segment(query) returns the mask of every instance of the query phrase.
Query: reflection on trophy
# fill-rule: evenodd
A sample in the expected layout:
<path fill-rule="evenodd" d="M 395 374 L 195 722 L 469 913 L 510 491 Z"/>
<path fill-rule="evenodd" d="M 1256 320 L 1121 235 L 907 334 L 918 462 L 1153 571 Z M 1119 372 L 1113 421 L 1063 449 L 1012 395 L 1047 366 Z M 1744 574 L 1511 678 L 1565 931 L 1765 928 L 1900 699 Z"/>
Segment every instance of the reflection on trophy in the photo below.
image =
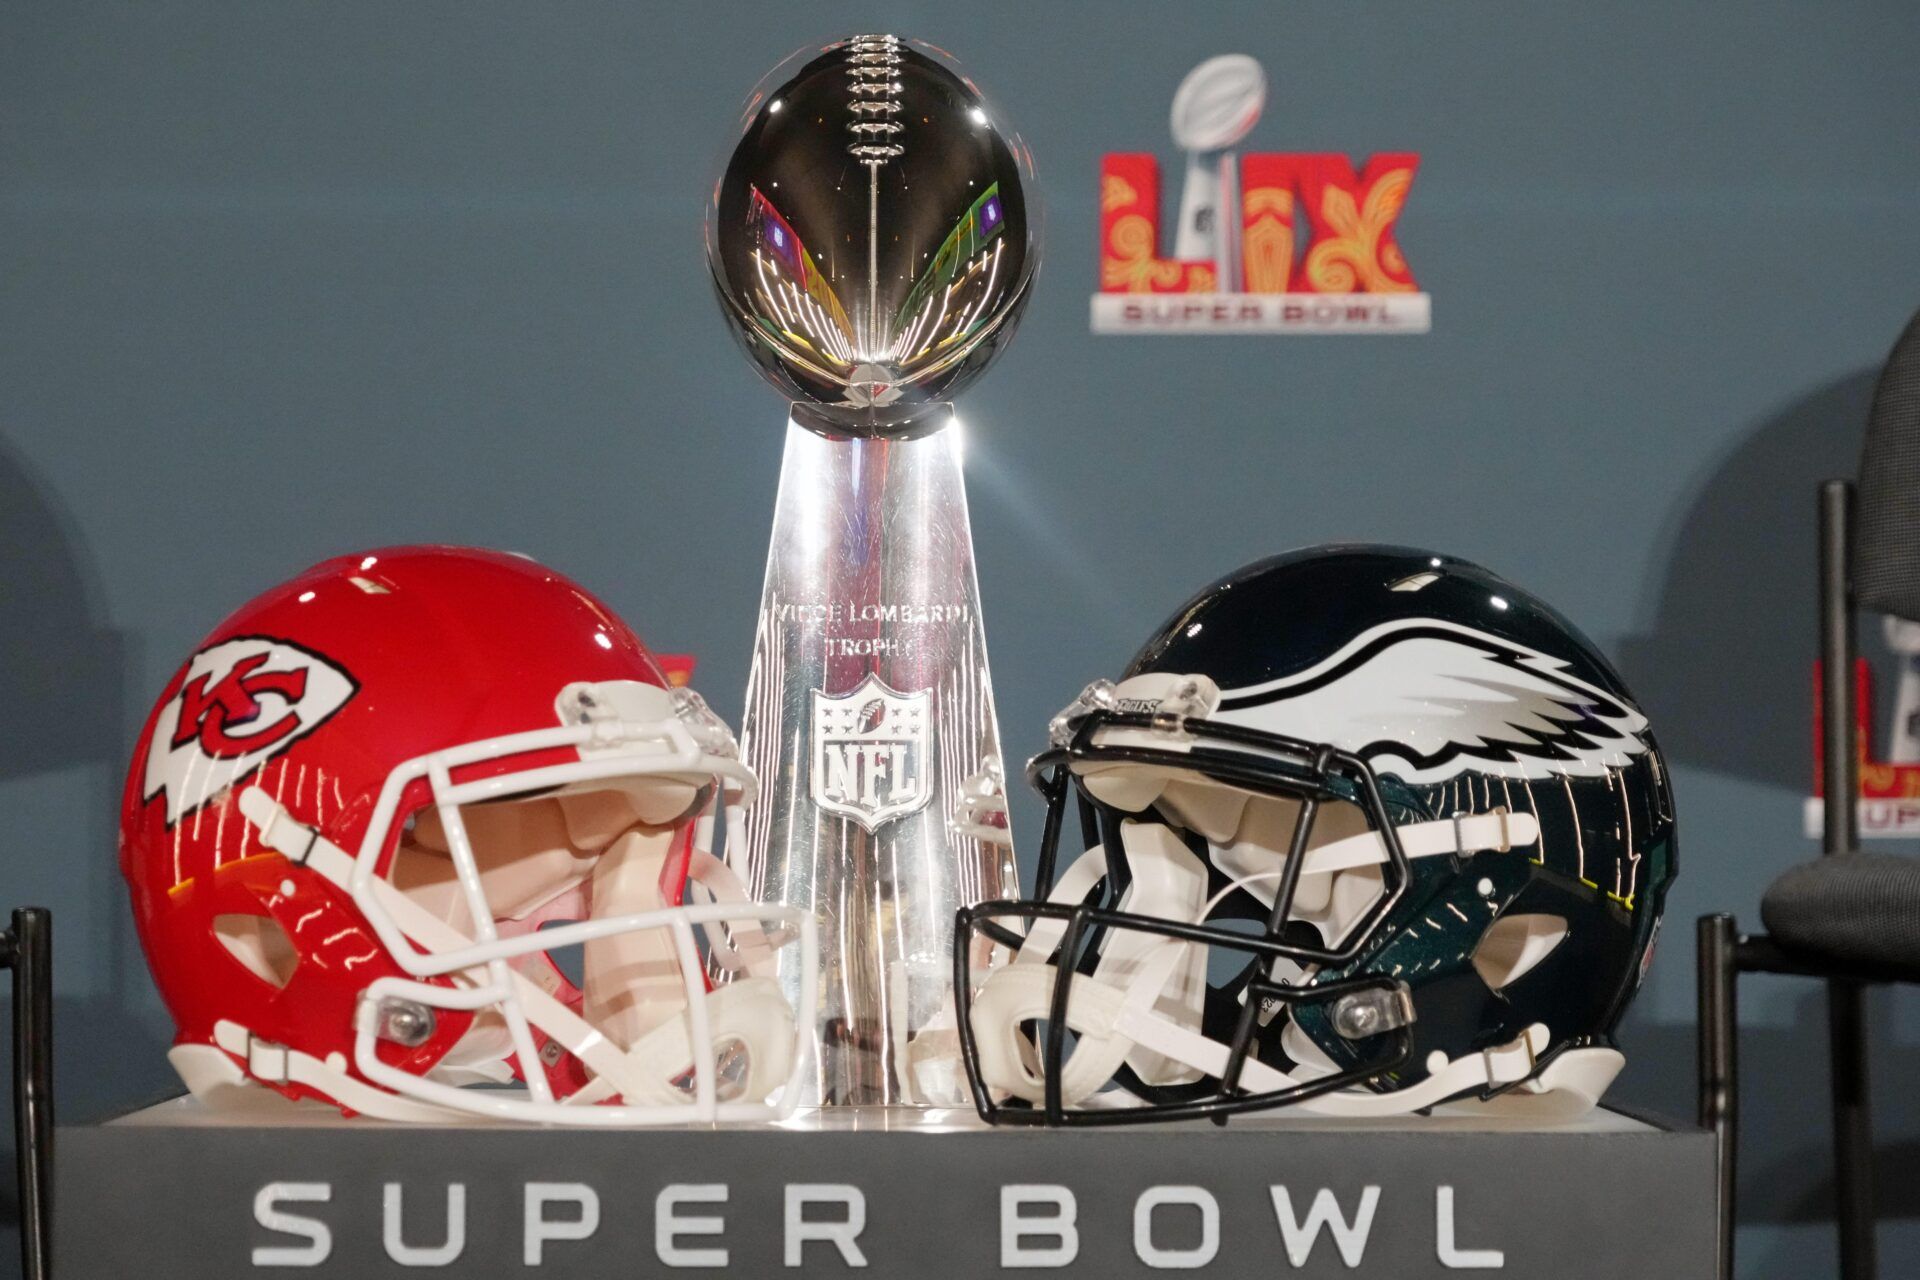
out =
<path fill-rule="evenodd" d="M 950 989 L 951 935 L 956 907 L 1018 889 L 1005 815 L 1000 750 L 951 397 L 979 374 L 1013 330 L 1038 263 L 1028 156 L 973 87 L 934 50 L 889 36 L 860 36 L 797 55 L 774 71 L 747 103 L 740 139 L 715 189 L 707 225 L 709 259 L 723 306 L 749 356 L 792 405 L 743 721 L 743 750 L 764 784 L 748 828 L 747 868 L 760 898 L 815 909 L 821 921 L 822 1039 L 819 1076 L 803 1103 L 936 1105 L 961 1100 Z"/>

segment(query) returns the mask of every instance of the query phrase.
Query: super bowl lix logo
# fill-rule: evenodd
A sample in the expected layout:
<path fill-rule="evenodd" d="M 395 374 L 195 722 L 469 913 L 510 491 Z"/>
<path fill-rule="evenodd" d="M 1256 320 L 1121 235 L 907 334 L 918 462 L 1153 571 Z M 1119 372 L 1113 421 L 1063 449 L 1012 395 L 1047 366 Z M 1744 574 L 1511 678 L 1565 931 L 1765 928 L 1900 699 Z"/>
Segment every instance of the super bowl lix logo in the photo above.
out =
<path fill-rule="evenodd" d="M 904 695 L 894 691 L 871 673 L 860 685 L 845 695 L 831 696 L 817 690 L 812 693 L 811 798 L 820 809 L 851 819 L 868 832 L 926 806 L 932 794 L 925 768 L 931 698 L 928 690 Z"/>
<path fill-rule="evenodd" d="M 1920 834 L 1920 624 L 1889 617 L 1883 620 L 1885 645 L 1899 663 L 1898 685 L 1884 759 L 1876 754 L 1875 698 L 1872 666 L 1866 657 L 1856 658 L 1854 671 L 1856 740 L 1859 759 L 1858 834 L 1870 838 L 1910 838 Z M 1823 727 L 1820 713 L 1824 672 L 1816 660 L 1813 675 L 1813 794 L 1804 805 L 1804 835 L 1817 839 L 1823 834 L 1826 789 L 1822 766 L 1824 758 Z"/>
<path fill-rule="evenodd" d="M 167 823 L 172 824 L 210 800 L 320 726 L 351 699 L 358 688 L 351 676 L 319 655 L 288 642 L 262 637 L 240 637 L 208 646 L 190 659 L 179 690 L 159 711 L 145 765 L 143 795 L 148 801 L 164 793 Z"/>
<path fill-rule="evenodd" d="M 1111 153 L 1103 157 L 1100 178 L 1100 290 L 1091 301 L 1091 321 L 1095 333 L 1201 332 L 1417 334 L 1431 328 L 1430 297 L 1420 292 L 1394 234 L 1420 159 L 1415 153 L 1379 153 L 1356 169 L 1348 156 L 1330 153 L 1237 153 L 1236 149 L 1260 118 L 1266 84 L 1259 63 L 1244 55 L 1226 55 L 1203 62 L 1185 78 L 1174 97 L 1171 123 L 1175 142 L 1188 157 L 1172 257 L 1160 257 L 1160 173 L 1151 153 Z"/>

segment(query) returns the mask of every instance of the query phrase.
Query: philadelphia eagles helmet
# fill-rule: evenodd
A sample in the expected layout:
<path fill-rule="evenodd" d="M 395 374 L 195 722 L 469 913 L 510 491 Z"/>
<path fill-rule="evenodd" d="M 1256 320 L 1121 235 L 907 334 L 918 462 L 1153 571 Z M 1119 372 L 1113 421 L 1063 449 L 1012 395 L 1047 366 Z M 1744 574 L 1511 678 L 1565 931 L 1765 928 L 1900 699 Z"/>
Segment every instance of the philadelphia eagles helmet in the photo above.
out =
<path fill-rule="evenodd" d="M 1648 966 L 1675 863 L 1674 809 L 1665 767 L 1644 715 L 1605 658 L 1560 613 L 1489 571 L 1452 557 L 1397 547 L 1339 546 L 1301 550 L 1251 564 L 1203 590 L 1152 635 L 1118 681 L 1096 681 L 1051 722 L 1049 746 L 1027 769 L 1048 804 L 1035 897 L 963 909 L 956 932 L 956 988 L 963 1053 L 979 1112 L 992 1122 L 1085 1124 L 1230 1114 L 1289 1104 L 1317 1114 L 1374 1117 L 1474 1098 L 1547 1113 L 1590 1108 L 1624 1063 L 1613 1035 Z M 1066 861 L 1059 846 L 1077 828 L 1084 851 Z"/>

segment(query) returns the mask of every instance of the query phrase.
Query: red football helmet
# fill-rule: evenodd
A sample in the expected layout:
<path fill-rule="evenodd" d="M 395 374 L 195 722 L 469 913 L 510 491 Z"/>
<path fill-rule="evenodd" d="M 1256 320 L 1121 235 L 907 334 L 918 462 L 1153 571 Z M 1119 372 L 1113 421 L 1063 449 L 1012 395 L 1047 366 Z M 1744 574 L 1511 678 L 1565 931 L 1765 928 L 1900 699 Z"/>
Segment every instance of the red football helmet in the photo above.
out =
<path fill-rule="evenodd" d="M 466 1113 L 555 1123 L 622 1124 L 785 1115 L 813 1032 L 814 920 L 794 908 L 750 903 L 711 842 L 719 818 L 733 850 L 756 785 L 726 728 L 689 689 L 671 689 L 635 633 L 577 584 L 522 557 L 459 548 L 407 547 L 330 560 L 252 601 L 214 630 L 170 682 L 137 743 L 124 796 L 120 856 L 150 969 L 179 1029 L 170 1057 L 194 1095 L 218 1106 L 278 1094 L 390 1119 L 444 1120 Z M 796 1011 L 773 975 L 774 948 L 797 941 L 802 953 Z"/>

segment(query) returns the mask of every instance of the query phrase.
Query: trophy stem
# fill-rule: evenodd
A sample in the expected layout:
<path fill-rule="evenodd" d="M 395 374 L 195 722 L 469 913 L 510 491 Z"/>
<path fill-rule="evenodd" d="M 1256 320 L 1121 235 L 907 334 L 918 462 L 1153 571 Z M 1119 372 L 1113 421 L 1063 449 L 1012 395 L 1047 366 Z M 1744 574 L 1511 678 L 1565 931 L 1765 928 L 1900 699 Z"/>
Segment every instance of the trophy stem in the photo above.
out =
<path fill-rule="evenodd" d="M 957 907 L 1017 891 L 1014 858 L 1004 825 L 962 811 L 964 784 L 985 775 L 1001 777 L 1000 753 L 962 471 L 959 428 L 950 423 L 913 439 L 833 439 L 790 421 L 742 727 L 743 754 L 761 778 L 762 793 L 747 822 L 746 874 L 758 898 L 813 909 L 820 920 L 820 1060 L 803 1105 L 956 1105 L 963 1100 L 950 990 L 952 926 Z M 790 963 L 780 974 L 793 997 L 801 977 Z"/>

